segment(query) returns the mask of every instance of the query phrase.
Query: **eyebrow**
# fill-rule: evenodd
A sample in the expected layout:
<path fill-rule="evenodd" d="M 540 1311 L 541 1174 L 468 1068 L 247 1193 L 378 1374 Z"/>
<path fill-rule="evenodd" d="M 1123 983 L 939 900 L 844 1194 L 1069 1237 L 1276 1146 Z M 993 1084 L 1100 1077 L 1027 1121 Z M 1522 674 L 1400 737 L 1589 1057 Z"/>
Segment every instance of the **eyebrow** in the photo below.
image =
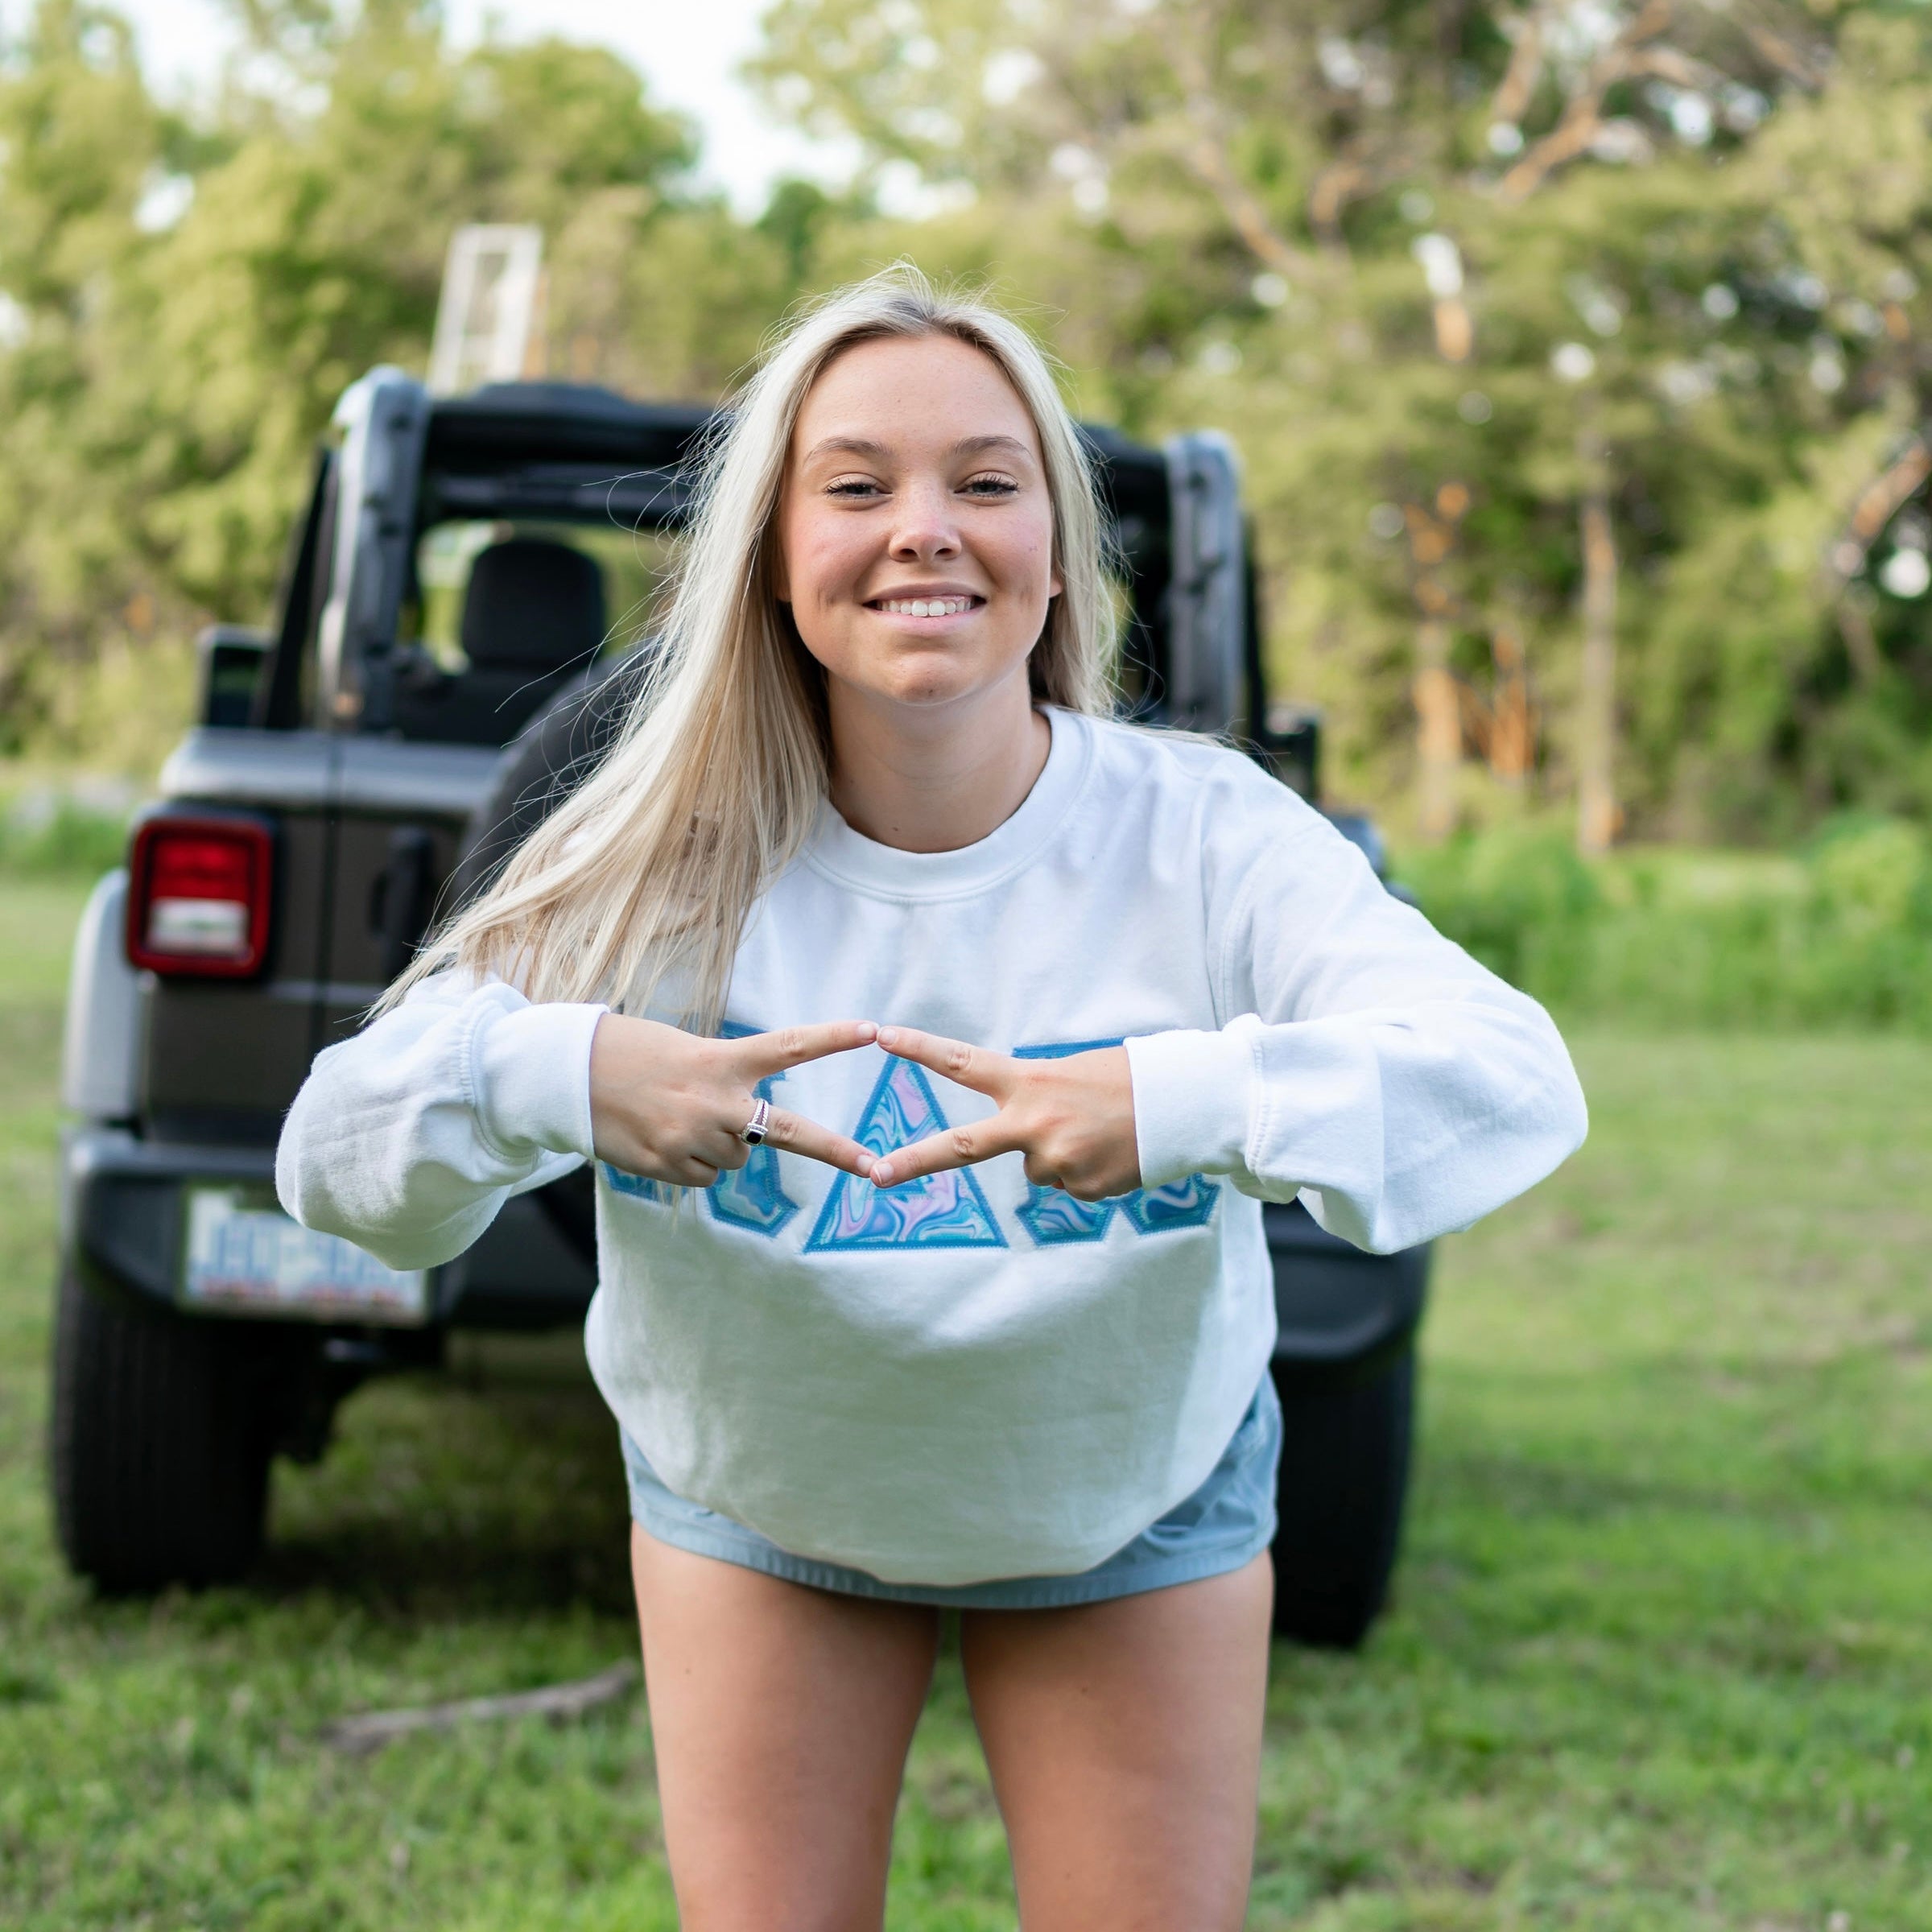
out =
<path fill-rule="evenodd" d="M 806 454 L 807 463 L 823 455 L 844 453 L 877 460 L 888 460 L 892 453 L 886 446 L 873 440 L 847 436 L 832 436 L 819 441 Z M 964 438 L 954 444 L 946 453 L 950 456 L 981 453 L 997 449 L 1011 451 L 1031 460 L 1034 452 L 1021 440 L 1008 435 L 995 433 Z"/>

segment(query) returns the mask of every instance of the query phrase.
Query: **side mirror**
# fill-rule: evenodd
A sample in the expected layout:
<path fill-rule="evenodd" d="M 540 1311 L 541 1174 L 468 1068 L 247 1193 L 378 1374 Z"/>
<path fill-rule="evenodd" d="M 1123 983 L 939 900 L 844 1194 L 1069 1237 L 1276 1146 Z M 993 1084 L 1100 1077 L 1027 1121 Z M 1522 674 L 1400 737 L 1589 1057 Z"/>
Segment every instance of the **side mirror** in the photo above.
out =
<path fill-rule="evenodd" d="M 269 633 L 244 627 L 219 625 L 207 627 L 196 639 L 199 671 L 198 721 L 204 726 L 221 729 L 245 729 L 250 724 L 256 691 L 275 641 Z"/>
<path fill-rule="evenodd" d="M 1307 802 L 1319 807 L 1320 802 L 1321 714 L 1304 707 L 1271 706 L 1266 714 L 1246 735 L 1259 762 Z"/>

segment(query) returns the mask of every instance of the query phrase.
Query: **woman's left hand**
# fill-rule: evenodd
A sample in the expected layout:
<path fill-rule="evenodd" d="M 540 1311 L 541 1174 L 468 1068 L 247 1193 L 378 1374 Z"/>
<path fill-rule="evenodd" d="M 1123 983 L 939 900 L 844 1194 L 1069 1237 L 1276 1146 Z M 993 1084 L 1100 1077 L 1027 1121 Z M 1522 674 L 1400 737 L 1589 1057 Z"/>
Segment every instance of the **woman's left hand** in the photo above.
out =
<path fill-rule="evenodd" d="M 906 1028 L 882 1027 L 876 1038 L 881 1048 L 992 1098 L 1000 1104 L 997 1113 L 898 1150 L 875 1163 L 870 1179 L 882 1187 L 1019 1150 L 1029 1180 L 1090 1202 L 1129 1193 L 1140 1185 L 1130 1067 L 1124 1046 L 1100 1048 L 1058 1058 L 1018 1059 Z"/>

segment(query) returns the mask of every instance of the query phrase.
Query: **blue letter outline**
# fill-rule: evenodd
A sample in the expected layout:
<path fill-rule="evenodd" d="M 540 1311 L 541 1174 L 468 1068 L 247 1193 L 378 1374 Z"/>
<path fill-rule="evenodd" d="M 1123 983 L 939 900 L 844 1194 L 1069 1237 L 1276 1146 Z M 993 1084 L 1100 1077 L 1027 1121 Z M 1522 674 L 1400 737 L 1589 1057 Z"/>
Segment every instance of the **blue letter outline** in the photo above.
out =
<path fill-rule="evenodd" d="M 722 1170 L 704 1193 L 713 1219 L 774 1240 L 801 1208 L 782 1191 L 777 1149 L 767 1144 L 753 1149 L 742 1169 Z M 614 1192 L 638 1199 L 668 1204 L 676 1191 L 668 1184 L 624 1172 L 603 1162 L 605 1179 Z M 746 1038 L 762 1030 L 757 1028 L 729 1021 L 720 1029 L 719 1038 Z M 754 1096 L 770 1101 L 776 1083 L 785 1076 L 782 1072 L 762 1078 L 754 1086 Z"/>
<path fill-rule="evenodd" d="M 806 1251 L 871 1251 L 928 1248 L 1006 1247 L 1006 1241 L 975 1177 L 966 1168 L 943 1170 L 881 1191 L 855 1174 L 839 1174 L 806 1246 Z M 945 1129 L 948 1124 L 923 1071 L 914 1062 L 889 1057 L 864 1110 L 853 1137 L 877 1157 Z"/>
<path fill-rule="evenodd" d="M 1117 1208 L 1141 1236 L 1206 1225 L 1212 1218 L 1220 1196 L 1220 1188 L 1207 1176 L 1195 1174 L 1150 1189 L 1143 1188 L 1095 1202 L 1080 1201 L 1059 1190 L 1029 1183 L 1026 1197 L 1016 1212 L 1035 1242 L 1042 1246 L 1103 1241 Z M 1013 1050 L 1014 1059 L 1057 1059 L 1122 1045 L 1120 1038 L 1022 1046 Z"/>

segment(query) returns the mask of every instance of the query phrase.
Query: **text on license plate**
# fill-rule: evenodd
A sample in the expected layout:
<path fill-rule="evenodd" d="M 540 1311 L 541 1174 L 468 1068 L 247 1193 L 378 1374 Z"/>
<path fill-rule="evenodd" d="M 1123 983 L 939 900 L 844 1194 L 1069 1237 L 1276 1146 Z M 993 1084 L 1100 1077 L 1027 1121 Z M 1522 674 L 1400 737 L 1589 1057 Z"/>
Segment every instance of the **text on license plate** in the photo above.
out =
<path fill-rule="evenodd" d="M 304 1228 L 283 1212 L 266 1183 L 191 1186 L 188 1191 L 182 1297 L 196 1305 L 297 1313 L 318 1319 L 398 1324 L 423 1323 L 427 1314 L 425 1272 L 393 1270 L 346 1240 Z"/>

